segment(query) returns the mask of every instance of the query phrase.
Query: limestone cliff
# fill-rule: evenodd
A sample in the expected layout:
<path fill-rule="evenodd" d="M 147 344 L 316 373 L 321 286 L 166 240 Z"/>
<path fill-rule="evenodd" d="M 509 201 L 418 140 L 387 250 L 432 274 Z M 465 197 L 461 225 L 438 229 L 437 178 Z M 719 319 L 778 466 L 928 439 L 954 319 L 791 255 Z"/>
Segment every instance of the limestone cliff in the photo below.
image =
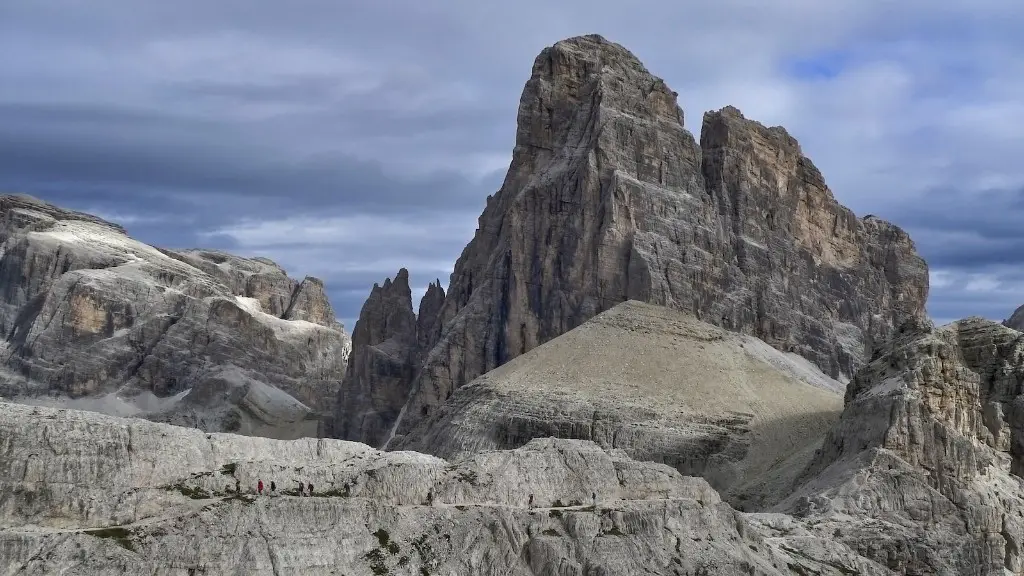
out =
<path fill-rule="evenodd" d="M 309 278 L 297 283 L 269 259 L 247 259 L 212 250 L 163 251 L 131 239 L 121 227 L 91 216 L 67 210 L 24 196 L 0 196 L 0 359 L 0 396 L 89 408 L 116 414 L 133 414 L 215 430 L 235 430 L 251 434 L 287 435 L 316 434 L 319 415 L 331 413 L 350 350 L 349 338 L 337 322 L 319 279 Z"/>
<path fill-rule="evenodd" d="M 806 357 L 835 379 L 845 380 L 885 341 L 895 325 L 922 313 L 928 285 L 927 269 L 906 232 L 873 216 L 859 219 L 836 201 L 816 168 L 782 127 L 767 128 L 730 108 L 705 115 L 699 143 L 685 128 L 675 94 L 624 48 L 595 35 L 563 40 L 539 54 L 521 98 L 513 159 L 501 189 L 488 200 L 475 235 L 458 260 L 434 330 L 418 352 L 413 379 L 397 385 L 409 396 L 397 433 L 405 435 L 464 384 L 626 300 L 633 299 L 675 308 L 727 329 L 757 336 L 777 349 Z M 371 439 L 366 431 L 349 429 L 348 439 Z"/>
<path fill-rule="evenodd" d="M 988 320 L 968 319 L 938 329 L 921 320 L 908 321 L 849 383 L 843 412 L 793 490 L 771 512 L 737 513 L 702 479 L 684 477 L 668 465 L 632 460 L 624 452 L 581 440 L 535 439 L 512 451 L 475 450 L 453 462 L 413 452 L 381 452 L 361 444 L 332 440 L 281 441 L 219 434 L 97 414 L 0 403 L 0 572 L 21 574 L 282 573 L 535 575 L 540 574 L 773 575 L 1024 576 L 1024 479 L 1021 475 L 1024 392 L 1024 335 Z M 726 379 L 724 394 L 688 385 L 688 394 L 726 401 L 729 391 L 742 398 L 756 384 Z M 276 495 L 259 497 L 252 493 L 258 479 L 278 484 Z M 298 483 L 313 483 L 315 497 L 298 497 Z M 664 328 L 648 320 L 627 326 L 636 331 Z M 609 403 L 630 401 L 615 390 L 607 392 Z M 722 356 L 721 345 L 709 340 L 709 356 Z M 721 414 L 723 407 L 715 404 L 708 415 Z"/>
<path fill-rule="evenodd" d="M 406 387 L 412 377 L 417 353 L 418 332 L 417 316 L 413 313 L 408 271 L 402 268 L 393 281 L 389 278 L 381 285 L 374 284 L 369 297 L 362 307 L 352 335 L 353 350 L 338 397 L 336 427 L 332 434 L 343 438 L 362 436 L 367 443 L 377 446 L 385 441 L 407 397 Z"/>
<path fill-rule="evenodd" d="M 980 318 L 970 318 L 936 329 L 927 322 L 909 322 L 848 385 L 844 412 L 805 475 L 806 483 L 777 508 L 804 518 L 817 534 L 831 533 L 867 557 L 901 574 L 977 575 L 1024 575 L 1024 380 L 1024 334 Z"/>
<path fill-rule="evenodd" d="M 549 574 L 758 576 L 888 574 L 884 568 L 857 555 L 852 549 L 794 526 L 790 535 L 765 537 L 751 527 L 756 519 L 730 509 L 702 479 L 683 477 L 667 466 L 633 461 L 618 451 L 605 451 L 586 441 L 536 440 L 515 451 L 488 452 L 457 463 L 410 452 L 380 452 L 362 444 L 322 439 L 284 441 L 219 434 L 97 414 L 0 403 L 0 573 L 34 575 L 238 574 L 243 576 L 288 574 L 526 576 Z M 272 480 L 278 489 L 269 497 L 253 494 L 260 479 L 268 489 Z M 313 484 L 313 496 L 298 496 L 298 484 Z"/>

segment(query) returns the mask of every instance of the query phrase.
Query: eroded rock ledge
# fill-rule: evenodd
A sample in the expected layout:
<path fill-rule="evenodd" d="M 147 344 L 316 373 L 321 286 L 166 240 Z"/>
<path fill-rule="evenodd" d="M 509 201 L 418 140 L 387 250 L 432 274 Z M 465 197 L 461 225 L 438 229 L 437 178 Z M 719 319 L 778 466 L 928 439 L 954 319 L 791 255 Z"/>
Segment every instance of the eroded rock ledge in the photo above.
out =
<path fill-rule="evenodd" d="M 195 573 L 276 574 L 319 573 L 419 575 L 657 574 L 758 575 L 886 573 L 843 546 L 792 529 L 791 536 L 762 537 L 744 515 L 734 511 L 701 479 L 683 477 L 667 466 L 633 461 L 618 451 L 604 451 L 588 441 L 536 440 L 517 450 L 488 452 L 458 463 L 410 452 L 381 452 L 354 442 L 306 439 L 287 441 L 219 434 L 91 413 L 0 403 L 0 571 L 23 574 L 182 574 Z M 275 481 L 281 494 L 273 498 L 251 495 L 257 480 Z M 299 482 L 314 484 L 314 497 L 293 496 Z M 236 480 L 244 493 L 233 492 Z"/>

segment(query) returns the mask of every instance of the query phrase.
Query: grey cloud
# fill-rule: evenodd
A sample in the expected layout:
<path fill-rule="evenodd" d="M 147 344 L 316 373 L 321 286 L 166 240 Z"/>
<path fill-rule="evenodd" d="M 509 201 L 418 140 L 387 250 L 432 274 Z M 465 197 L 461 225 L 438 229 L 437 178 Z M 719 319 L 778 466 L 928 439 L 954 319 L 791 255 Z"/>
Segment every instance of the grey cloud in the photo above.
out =
<path fill-rule="evenodd" d="M 300 212 L 338 206 L 360 211 L 382 211 L 453 208 L 481 202 L 486 191 L 456 173 L 437 172 L 414 180 L 387 174 L 379 162 L 358 160 L 342 154 L 326 154 L 298 160 L 276 157 L 272 148 L 249 146 L 220 125 L 211 131 L 205 123 L 194 123 L 194 130 L 184 132 L 179 124 L 191 121 L 136 114 L 121 116 L 111 110 L 0 105 L 0 179 L 6 187 L 30 186 L 29 192 L 41 182 L 87 189 L 94 198 L 147 206 L 155 198 L 176 192 L 194 200 L 223 198 L 231 202 L 232 211 L 222 216 L 249 216 L 279 214 L 281 210 Z M 194 211 L 198 206 L 165 198 L 161 210 Z M 138 134 L 126 138 L 120 131 L 137 121 Z M 231 197 L 246 198 L 253 202 L 241 203 Z M 108 188 L 97 197 L 94 190 Z M 75 123 L 84 117 L 86 126 Z"/>
<path fill-rule="evenodd" d="M 976 99 L 979 105 L 1003 61 L 996 52 L 1024 54 L 1019 28 L 1024 10 L 1013 0 L 905 1 L 878 11 L 876 4 L 850 0 L 699 4 L 642 0 L 628 10 L 613 1 L 492 3 L 452 0 L 441 3 L 234 0 L 139 4 L 133 0 L 96 0 L 87 4 L 37 0 L 0 6 L 0 188 L 31 193 L 75 208 L 156 219 L 126 228 L 144 241 L 179 247 L 194 245 L 275 252 L 294 273 L 314 273 L 319 261 L 345 259 L 330 252 L 343 247 L 272 243 L 253 247 L 228 234 L 210 235 L 237 222 L 311 214 L 329 217 L 363 213 L 429 218 L 448 213 L 454 225 L 471 227 L 487 196 L 500 184 L 501 172 L 477 179 L 479 156 L 500 158 L 512 150 L 518 95 L 537 51 L 562 37 L 597 31 L 627 46 L 678 92 L 692 130 L 704 109 L 763 98 L 754 85 L 733 84 L 732 93 L 716 87 L 777 72 L 775 58 L 812 56 L 822 49 L 849 49 L 868 59 L 901 60 L 917 74 L 912 109 L 877 109 L 869 120 L 882 128 L 874 141 L 860 136 L 843 141 L 839 132 L 860 130 L 855 121 L 843 122 L 850 102 L 797 105 L 799 116 L 786 122 L 847 205 L 894 220 L 910 231 L 933 267 L 1010 274 L 1003 265 L 1020 263 L 1024 240 L 1016 230 L 1023 215 L 1019 190 L 981 201 L 960 178 L 1014 164 L 1021 149 L 994 143 L 975 130 L 991 120 L 965 120 L 965 128 L 942 124 L 946 98 Z M 433 279 L 435 262 L 455 262 L 461 243 L 426 239 L 413 246 L 368 237 L 357 249 L 377 260 L 407 259 L 417 285 Z M 340 271 L 324 264 L 322 273 L 341 316 L 353 318 L 379 271 Z M 1009 303 L 984 303 L 985 297 L 955 287 L 932 290 L 932 314 L 954 317 L 975 309 L 990 314 Z M 902 199 L 898 192 L 919 187 L 928 158 L 950 158 L 936 178 L 951 187 L 941 195 Z M 335 60 L 363 66 L 367 72 L 335 73 Z M 900 125 L 907 116 L 928 123 L 926 128 Z M 224 41 L 231 54 L 216 54 L 211 41 Z M 847 89 L 869 103 L 875 95 Z M 829 94 L 804 86 L 821 100 Z"/>
<path fill-rule="evenodd" d="M 970 316 L 979 316 L 1001 321 L 1009 317 L 1017 307 L 1024 303 L 1024 297 L 1011 293 L 1000 293 L 995 295 L 983 292 L 967 292 L 960 289 L 937 289 L 932 291 L 929 299 L 928 308 L 929 315 L 936 319 L 949 321 Z"/>

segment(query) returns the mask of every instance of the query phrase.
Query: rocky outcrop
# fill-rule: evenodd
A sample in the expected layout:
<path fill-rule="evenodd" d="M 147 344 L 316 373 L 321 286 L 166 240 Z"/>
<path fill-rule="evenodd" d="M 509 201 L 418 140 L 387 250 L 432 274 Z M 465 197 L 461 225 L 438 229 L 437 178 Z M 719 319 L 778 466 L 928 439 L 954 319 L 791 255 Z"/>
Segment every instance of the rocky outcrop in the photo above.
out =
<path fill-rule="evenodd" d="M 704 476 L 736 509 L 764 509 L 783 497 L 806 466 L 842 409 L 842 385 L 821 373 L 799 356 L 778 352 L 756 338 L 726 331 L 674 310 L 629 300 L 610 309 L 572 330 L 483 375 L 463 387 L 400 442 L 388 448 L 414 450 L 456 460 L 487 450 L 519 448 L 536 438 L 556 437 L 590 440 L 603 447 L 622 449 L 634 459 L 668 464 L 685 475 Z"/>
<path fill-rule="evenodd" d="M 173 569 L 248 574 L 331 571 L 354 574 L 723 574 L 1024 576 L 1024 479 L 1021 474 L 1024 391 L 1024 334 L 974 317 L 938 329 L 919 319 L 905 323 L 848 385 L 843 413 L 793 489 L 770 512 L 735 512 L 704 479 L 688 478 L 665 464 L 632 460 L 624 451 L 581 440 L 533 439 L 514 450 L 471 449 L 455 462 L 407 451 L 380 452 L 362 444 L 333 440 L 282 441 L 218 434 L 90 413 L 0 403 L 0 569 L 12 573 L 146 574 Z M 695 323 L 657 323 L 657 316 L 636 322 L 620 308 L 596 319 L 628 331 L 652 331 L 664 342 L 668 328 L 691 330 L 676 338 L 706 337 L 707 353 L 698 364 L 713 370 L 718 362 L 739 362 L 740 353 L 707 336 L 743 338 Z M 789 400 L 767 377 L 751 382 L 728 378 L 716 392 L 698 376 L 678 372 L 691 398 L 704 398 L 708 417 L 725 414 L 729 398 L 762 396 L 755 408 Z M 600 440 L 614 422 L 599 412 L 617 403 L 635 405 L 651 392 L 655 406 L 671 397 L 654 388 L 629 396 L 610 386 L 589 431 Z M 562 408 L 519 419 L 537 425 L 543 416 L 556 415 L 558 427 L 573 420 L 577 406 L 564 396 L 547 400 Z M 507 399 L 535 393 L 506 376 L 522 369 L 514 361 L 484 377 L 507 383 Z M 669 421 L 648 406 L 637 427 L 662 427 L 657 437 L 668 436 Z M 542 346 L 522 360 L 550 351 L 567 352 L 579 331 Z M 281 495 L 257 498 L 252 492 L 258 479 L 276 481 Z M 749 452 L 785 463 L 785 454 L 766 453 L 756 433 Z M 295 497 L 297 483 L 314 483 L 316 497 Z M 750 355 L 784 364 L 787 360 L 755 348 Z M 457 392 L 455 399 L 480 385 L 479 381 Z M 638 355 L 632 362 L 651 363 L 652 356 Z M 618 434 L 638 436 L 623 425 Z"/>
<path fill-rule="evenodd" d="M 377 446 L 385 442 L 407 398 L 406 386 L 413 376 L 417 357 L 418 328 L 417 317 L 413 311 L 408 271 L 402 268 L 392 281 L 389 277 L 382 285 L 374 284 L 370 295 L 361 310 L 352 335 L 353 350 L 338 397 L 336 427 L 332 434 L 341 438 L 364 437 L 367 443 Z"/>
<path fill-rule="evenodd" d="M 844 412 L 805 475 L 806 483 L 777 508 L 803 517 L 816 534 L 831 533 L 868 558 L 902 574 L 975 575 L 1024 575 L 1024 465 L 1024 334 L 980 318 L 970 318 L 936 329 L 927 322 L 909 322 L 848 385 Z"/>
<path fill-rule="evenodd" d="M 625 49 L 596 35 L 562 40 L 538 55 L 521 98 L 513 159 L 501 189 L 488 200 L 475 235 L 458 260 L 431 339 L 423 344 L 413 380 L 400 385 L 410 397 L 397 433 L 405 435 L 463 385 L 629 298 L 671 307 L 727 329 L 756 336 L 777 349 L 802 355 L 833 377 L 845 381 L 904 320 L 923 314 L 928 284 L 927 268 L 904 231 L 875 217 L 858 218 L 835 200 L 820 173 L 781 127 L 768 128 L 729 108 L 705 114 L 699 144 L 685 128 L 675 94 Z M 363 432 L 348 438 L 370 439 Z"/>
<path fill-rule="evenodd" d="M 445 292 L 438 279 L 429 284 L 426 292 L 421 300 L 417 317 L 417 344 L 419 350 L 426 350 L 439 336 L 439 315 L 444 304 Z"/>
<path fill-rule="evenodd" d="M 319 415 L 331 413 L 350 350 L 349 338 L 336 320 L 319 280 L 309 278 L 297 283 L 269 259 L 247 259 L 211 250 L 163 251 L 129 238 L 122 228 L 88 215 L 65 210 L 26 196 L 1 196 L 0 201 L 0 332 L 3 336 L 0 396 L 83 407 L 111 413 L 138 415 L 215 430 L 274 435 L 316 434 Z"/>
<path fill-rule="evenodd" d="M 1018 331 L 1024 331 L 1024 304 L 1023 306 L 1018 307 L 1009 318 L 1003 321 L 1003 325 Z"/>
<path fill-rule="evenodd" d="M 751 526 L 761 521 L 730 509 L 702 479 L 683 477 L 667 466 L 633 461 L 618 451 L 606 451 L 587 441 L 536 440 L 516 450 L 483 453 L 457 463 L 410 452 L 380 452 L 361 444 L 323 439 L 284 441 L 219 434 L 97 414 L 0 404 L 0 569 L 4 574 L 147 574 L 160 573 L 416 575 L 435 574 L 531 576 L 537 574 L 677 575 L 888 574 L 882 567 L 858 556 L 849 548 L 791 526 L 792 536 L 764 537 Z M 278 487 L 272 497 L 253 494 L 259 480 Z M 298 497 L 297 484 L 313 483 L 314 496 Z"/>

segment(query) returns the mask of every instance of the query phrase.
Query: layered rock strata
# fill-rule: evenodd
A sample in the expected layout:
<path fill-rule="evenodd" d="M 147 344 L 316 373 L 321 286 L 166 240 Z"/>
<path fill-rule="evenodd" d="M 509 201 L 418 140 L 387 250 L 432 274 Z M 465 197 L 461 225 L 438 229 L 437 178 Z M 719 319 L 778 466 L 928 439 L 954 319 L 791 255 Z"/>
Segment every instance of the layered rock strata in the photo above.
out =
<path fill-rule="evenodd" d="M 817 169 L 786 130 L 750 121 L 732 107 L 705 114 L 699 143 L 685 127 L 675 94 L 624 48 L 593 34 L 561 41 L 539 54 L 521 98 L 513 159 L 501 189 L 488 200 L 475 235 L 458 260 L 433 330 L 419 344 L 414 363 L 403 370 L 413 378 L 394 384 L 409 401 L 388 411 L 404 414 L 397 427 L 398 436 L 406 435 L 464 384 L 578 325 L 620 302 L 631 299 L 672 307 L 727 329 L 756 336 L 777 349 L 806 357 L 834 379 L 846 380 L 904 320 L 923 314 L 928 284 L 927 267 L 902 229 L 874 217 L 859 218 L 836 201 Z M 347 439 L 375 441 L 379 422 L 364 428 L 340 413 Z M 344 386 L 359 389 L 368 384 L 347 378 Z"/>
<path fill-rule="evenodd" d="M 848 385 L 844 412 L 805 475 L 805 484 L 777 507 L 799 517 L 818 535 L 831 534 L 869 559 L 901 574 L 973 575 L 1000 576 L 1024 574 L 1024 392 L 1024 334 L 981 318 L 970 318 L 936 329 L 927 322 L 909 322 Z"/>
<path fill-rule="evenodd" d="M 590 440 L 605 448 L 619 448 L 637 460 L 666 463 L 686 475 L 703 476 L 737 509 L 763 509 L 783 497 L 807 465 L 842 409 L 842 384 L 830 379 L 798 355 L 781 353 L 753 337 L 726 331 L 674 310 L 629 300 L 600 314 L 580 326 L 524 354 L 464 386 L 400 442 L 389 448 L 415 450 L 457 460 L 485 450 L 518 448 L 535 438 L 557 437 Z"/>
<path fill-rule="evenodd" d="M 605 451 L 586 441 L 536 440 L 517 450 L 484 453 L 457 464 L 411 452 L 380 452 L 362 444 L 320 439 L 284 441 L 219 434 L 97 414 L 0 403 L 0 572 L 7 574 L 275 574 L 426 575 L 446 574 L 523 576 L 540 574 L 677 575 L 888 574 L 879 566 L 856 555 L 849 547 L 797 531 L 791 536 L 761 537 L 746 515 L 734 511 L 701 479 L 683 477 L 667 466 L 633 461 L 618 451 Z M 259 480 L 278 487 L 272 496 L 256 496 L 254 488 Z M 299 496 L 298 483 L 313 484 L 313 496 Z"/>
<path fill-rule="evenodd" d="M 210 250 L 164 251 L 131 239 L 120 226 L 23 196 L 1 196 L 0 203 L 0 353 L 0 396 L 89 408 L 115 414 L 138 415 L 215 430 L 290 436 L 316 433 L 320 416 L 332 413 L 350 349 L 349 338 L 335 318 L 321 282 L 315 278 L 293 281 L 277 264 L 262 258 L 248 259 Z"/>

